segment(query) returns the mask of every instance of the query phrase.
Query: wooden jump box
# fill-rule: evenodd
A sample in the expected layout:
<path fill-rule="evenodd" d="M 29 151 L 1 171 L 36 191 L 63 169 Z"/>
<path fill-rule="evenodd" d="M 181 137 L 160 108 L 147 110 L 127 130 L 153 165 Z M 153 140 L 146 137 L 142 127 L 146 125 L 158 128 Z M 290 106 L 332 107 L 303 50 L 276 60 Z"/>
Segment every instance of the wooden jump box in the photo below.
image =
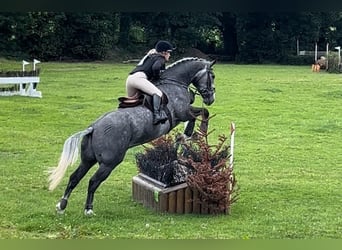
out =
<path fill-rule="evenodd" d="M 139 173 L 138 175 L 133 177 L 132 184 L 132 192 L 133 200 L 144 205 L 144 206 L 154 210 L 158 212 L 164 212 L 180 214 L 187 214 L 191 213 L 196 214 L 212 214 L 213 212 L 212 206 L 199 201 L 199 194 L 197 190 L 193 190 L 185 183 L 170 187 L 165 187 L 166 185 L 151 178 L 145 174 Z M 224 213 L 227 214 L 228 212 L 228 208 Z"/>

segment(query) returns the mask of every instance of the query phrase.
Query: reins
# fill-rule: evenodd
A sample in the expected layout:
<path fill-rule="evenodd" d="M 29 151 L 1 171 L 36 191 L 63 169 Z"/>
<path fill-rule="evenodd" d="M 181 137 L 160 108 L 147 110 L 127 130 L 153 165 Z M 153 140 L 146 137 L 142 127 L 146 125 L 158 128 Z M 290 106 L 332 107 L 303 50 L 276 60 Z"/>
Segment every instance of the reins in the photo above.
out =
<path fill-rule="evenodd" d="M 200 92 L 197 90 L 198 89 L 192 86 L 190 86 L 189 89 L 190 90 L 192 91 L 194 95 L 200 95 Z"/>
<path fill-rule="evenodd" d="M 193 96 L 197 95 L 202 96 L 206 96 L 211 95 L 212 92 L 215 92 L 215 88 L 212 88 L 211 84 L 210 75 L 211 69 L 210 69 L 207 64 L 206 66 L 197 72 L 190 81 L 190 83 L 197 83 L 204 77 L 207 76 L 206 85 L 206 87 L 202 87 L 198 88 L 197 89 L 196 84 L 193 84 L 196 86 L 192 86 L 186 82 L 180 81 L 180 80 L 169 77 L 164 77 L 162 76 L 159 81 L 154 84 L 157 86 L 171 84 L 182 87 L 183 88 L 190 92 Z"/>
<path fill-rule="evenodd" d="M 180 86 L 186 89 L 188 88 L 188 85 L 184 82 L 171 78 L 161 78 L 160 81 L 155 84 L 157 86 L 169 84 L 173 84 L 179 86 Z"/>

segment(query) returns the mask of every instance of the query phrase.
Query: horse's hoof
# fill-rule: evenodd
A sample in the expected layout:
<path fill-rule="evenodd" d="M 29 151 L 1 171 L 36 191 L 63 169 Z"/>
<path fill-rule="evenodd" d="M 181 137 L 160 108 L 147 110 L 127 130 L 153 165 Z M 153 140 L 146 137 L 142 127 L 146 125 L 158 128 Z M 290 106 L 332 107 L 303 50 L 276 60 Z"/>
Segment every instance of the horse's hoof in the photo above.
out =
<path fill-rule="evenodd" d="M 85 209 L 84 214 L 87 216 L 94 216 L 95 214 L 92 209 Z"/>
<path fill-rule="evenodd" d="M 57 214 L 64 214 L 65 211 L 66 210 L 61 208 L 61 203 L 59 202 L 56 206 L 56 210 Z"/>
<path fill-rule="evenodd" d="M 186 135 L 187 134 L 181 134 L 176 137 L 176 142 L 179 143 L 183 144 L 187 141 L 191 139 L 191 137 Z"/>
<path fill-rule="evenodd" d="M 193 138 L 191 136 L 187 136 L 186 134 L 183 134 L 183 139 L 186 143 L 186 141 L 189 141 Z"/>
<path fill-rule="evenodd" d="M 59 215 L 63 215 L 65 211 L 66 210 L 56 210 L 56 213 Z"/>
<path fill-rule="evenodd" d="M 57 204 L 56 206 L 56 210 L 58 214 L 63 214 L 67 205 L 67 199 L 62 198 Z"/>
<path fill-rule="evenodd" d="M 194 132 L 190 138 L 188 139 L 192 140 L 196 140 L 195 141 L 200 139 L 200 137 L 204 135 L 203 134 L 202 132 Z"/>

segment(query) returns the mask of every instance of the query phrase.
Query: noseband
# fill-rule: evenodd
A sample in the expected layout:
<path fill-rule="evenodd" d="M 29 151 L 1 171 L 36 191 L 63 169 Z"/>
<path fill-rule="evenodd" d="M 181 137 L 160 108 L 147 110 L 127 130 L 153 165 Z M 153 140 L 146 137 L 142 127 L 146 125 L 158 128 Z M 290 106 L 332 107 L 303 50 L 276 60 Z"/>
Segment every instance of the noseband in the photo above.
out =
<path fill-rule="evenodd" d="M 192 81 L 193 82 L 198 83 L 203 77 L 207 76 L 207 78 L 206 87 L 200 87 L 199 86 L 198 91 L 203 98 L 208 98 L 213 95 L 214 91 L 215 93 L 215 88 L 212 87 L 210 79 L 210 73 L 211 73 L 207 66 L 205 68 L 199 71 L 194 77 Z"/>

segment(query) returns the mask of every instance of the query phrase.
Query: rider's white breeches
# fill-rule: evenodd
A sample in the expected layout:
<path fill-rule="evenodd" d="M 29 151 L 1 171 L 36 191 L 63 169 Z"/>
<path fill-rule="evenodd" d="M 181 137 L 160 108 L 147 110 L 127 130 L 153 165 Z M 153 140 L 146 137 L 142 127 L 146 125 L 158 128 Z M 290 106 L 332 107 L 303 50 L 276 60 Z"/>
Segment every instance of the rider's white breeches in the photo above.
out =
<path fill-rule="evenodd" d="M 162 96 L 162 92 L 152 83 L 148 80 L 146 74 L 143 72 L 137 72 L 133 74 L 128 76 L 126 82 L 126 89 L 128 97 L 131 97 L 135 95 L 138 91 L 139 90 L 150 95 L 156 94 L 161 97 Z"/>

